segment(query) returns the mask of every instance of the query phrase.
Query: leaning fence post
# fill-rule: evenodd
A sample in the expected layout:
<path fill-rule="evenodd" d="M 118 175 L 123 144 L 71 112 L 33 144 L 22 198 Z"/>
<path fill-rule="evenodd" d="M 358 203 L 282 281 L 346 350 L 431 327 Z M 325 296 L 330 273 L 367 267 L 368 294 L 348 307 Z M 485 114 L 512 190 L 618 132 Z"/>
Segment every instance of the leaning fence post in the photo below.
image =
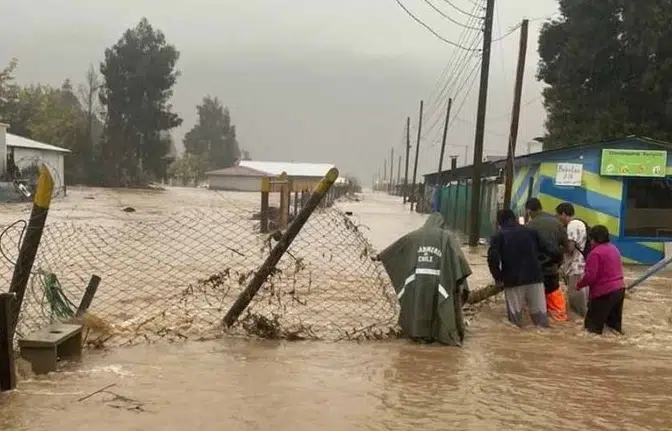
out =
<path fill-rule="evenodd" d="M 76 312 L 75 317 L 80 317 L 87 312 L 91 304 L 101 280 L 100 276 L 92 275 L 88 284 L 86 288 L 85 292 Z"/>
<path fill-rule="evenodd" d="M 290 224 L 259 269 L 224 317 L 223 323 L 226 327 L 230 327 L 238 318 L 247 307 L 289 247 L 312 213 L 315 210 L 338 177 L 339 173 L 336 168 L 331 168 L 313 191 L 305 205 L 298 214 L 295 220 Z"/>
<path fill-rule="evenodd" d="M 16 295 L 12 293 L 1 293 L 0 296 L 0 392 L 7 391 L 15 389 L 16 381 L 14 362 L 13 339 L 11 311 L 14 300 Z"/>
<path fill-rule="evenodd" d="M 25 232 L 14 270 L 9 291 L 16 294 L 16 298 L 12 305 L 12 315 L 11 334 L 13 335 L 17 326 L 23 299 L 33 266 L 42 235 L 53 193 L 54 181 L 47 167 L 42 164 L 38 179 L 31 214 Z"/>

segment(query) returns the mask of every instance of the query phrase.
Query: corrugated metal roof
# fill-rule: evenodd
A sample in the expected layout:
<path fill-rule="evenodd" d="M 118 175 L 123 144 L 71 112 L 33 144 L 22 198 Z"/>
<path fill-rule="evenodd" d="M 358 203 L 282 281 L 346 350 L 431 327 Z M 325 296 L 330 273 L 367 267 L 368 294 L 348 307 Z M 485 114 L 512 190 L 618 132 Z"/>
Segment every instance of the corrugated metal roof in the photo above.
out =
<path fill-rule="evenodd" d="M 206 172 L 206 175 L 215 176 L 234 176 L 257 177 L 263 177 L 272 176 L 272 174 L 255 169 L 243 166 L 235 166 L 227 168 Z"/>
<path fill-rule="evenodd" d="M 70 153 L 71 151 L 67 149 L 43 143 L 19 136 L 14 134 L 6 133 L 6 145 L 10 147 L 32 149 L 65 153 Z"/>
<path fill-rule="evenodd" d="M 260 171 L 269 173 L 276 176 L 281 174 L 282 172 L 286 172 L 289 177 L 322 177 L 334 166 L 333 164 L 319 163 L 278 162 L 252 161 L 248 160 L 244 160 L 239 162 L 239 166 L 246 167 Z"/>

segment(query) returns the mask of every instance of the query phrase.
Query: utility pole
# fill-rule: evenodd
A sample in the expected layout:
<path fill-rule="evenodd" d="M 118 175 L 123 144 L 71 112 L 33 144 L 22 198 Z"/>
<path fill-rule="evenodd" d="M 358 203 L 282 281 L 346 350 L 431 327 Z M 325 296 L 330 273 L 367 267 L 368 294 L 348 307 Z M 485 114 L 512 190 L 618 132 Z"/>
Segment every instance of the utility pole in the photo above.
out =
<path fill-rule="evenodd" d="M 387 182 L 387 160 L 385 157 L 384 161 L 383 170 L 383 185 L 386 180 Z"/>
<path fill-rule="evenodd" d="M 409 162 L 409 155 L 411 146 L 410 145 L 410 117 L 407 117 L 406 124 L 406 145 L 405 168 L 405 172 L 403 190 L 403 203 L 405 204 L 407 200 L 408 196 L 408 184 Z"/>
<path fill-rule="evenodd" d="M 416 194 L 417 190 L 416 180 L 417 178 L 417 172 L 419 153 L 419 149 L 421 134 L 423 114 L 423 107 L 424 103 L 421 99 L 420 104 L 419 120 L 416 145 L 416 150 L 414 166 L 413 174 L 412 193 L 410 209 L 413 211 L 417 198 Z"/>
<path fill-rule="evenodd" d="M 484 34 L 479 94 L 475 136 L 471 202 L 469 244 L 472 248 L 478 245 L 480 237 L 480 213 L 482 164 L 485 122 L 486 116 L 488 84 L 491 52 L 492 34 L 494 7 L 494 0 L 487 0 L 484 27 Z"/>
<path fill-rule="evenodd" d="M 398 156 L 398 162 L 397 177 L 397 182 L 396 180 L 397 187 L 400 183 L 401 185 L 401 169 L 402 155 Z"/>
<path fill-rule="evenodd" d="M 388 192 L 390 194 L 392 194 L 393 186 L 393 182 L 394 174 L 393 176 L 394 171 L 393 170 L 394 152 L 394 148 L 391 149 L 390 168 L 390 179 L 389 183 Z"/>
<path fill-rule="evenodd" d="M 437 185 L 440 181 L 439 180 L 442 172 L 445 149 L 449 122 L 452 104 L 452 98 L 449 98 L 444 126 L 439 162 L 437 178 Z"/>
<path fill-rule="evenodd" d="M 521 29 L 517 70 L 511 123 L 509 142 L 506 165 L 505 182 L 504 209 L 510 208 L 514 170 L 514 161 L 518 134 L 521 103 L 522 91 L 526 57 L 529 21 L 524 19 L 521 25 Z"/>

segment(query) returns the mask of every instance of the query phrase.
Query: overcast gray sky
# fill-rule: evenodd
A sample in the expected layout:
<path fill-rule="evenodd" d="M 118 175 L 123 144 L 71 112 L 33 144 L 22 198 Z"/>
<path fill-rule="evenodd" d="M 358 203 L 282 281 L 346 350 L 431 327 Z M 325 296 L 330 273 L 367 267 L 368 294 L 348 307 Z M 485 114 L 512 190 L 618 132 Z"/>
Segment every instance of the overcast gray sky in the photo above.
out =
<path fill-rule="evenodd" d="M 99 64 L 105 48 L 115 43 L 124 31 L 145 16 L 182 52 L 178 67 L 183 72 L 176 87 L 173 102 L 175 110 L 184 118 L 184 125 L 173 133 L 178 142 L 196 119 L 195 106 L 206 93 L 218 97 L 230 108 L 241 145 L 257 160 L 285 160 L 335 163 L 343 173 L 355 174 L 368 183 L 393 146 L 397 155 L 403 151 L 402 136 L 405 118 L 410 114 L 415 134 L 419 99 L 425 99 L 430 116 L 424 127 L 427 131 L 439 115 L 434 101 L 438 77 L 456 50 L 413 21 L 393 0 L 237 0 L 118 0 L 106 3 L 81 0 L 4 0 L 0 23 L 0 65 L 6 64 L 12 56 L 19 58 L 18 81 L 24 84 L 38 82 L 59 85 L 66 77 L 80 83 L 89 64 Z M 518 32 L 493 45 L 485 154 L 505 154 L 518 46 Z M 521 151 L 526 150 L 526 142 L 543 133 L 544 113 L 540 98 L 541 85 L 534 79 L 537 63 L 537 36 L 543 20 L 531 22 L 519 141 Z M 498 0 L 494 30 L 495 39 L 507 32 L 525 18 L 547 17 L 558 9 L 555 0 Z M 449 130 L 447 154 L 465 155 L 463 145 L 473 146 L 477 85 L 468 93 L 468 83 L 454 104 L 454 112 L 463 107 Z M 442 0 L 401 0 L 408 8 L 445 38 L 457 41 L 463 30 L 428 7 L 428 1 L 458 22 L 465 23 L 469 18 Z M 421 142 L 419 174 L 437 169 L 441 128 L 439 123 Z M 474 0 L 449 0 L 464 11 L 472 11 Z"/>

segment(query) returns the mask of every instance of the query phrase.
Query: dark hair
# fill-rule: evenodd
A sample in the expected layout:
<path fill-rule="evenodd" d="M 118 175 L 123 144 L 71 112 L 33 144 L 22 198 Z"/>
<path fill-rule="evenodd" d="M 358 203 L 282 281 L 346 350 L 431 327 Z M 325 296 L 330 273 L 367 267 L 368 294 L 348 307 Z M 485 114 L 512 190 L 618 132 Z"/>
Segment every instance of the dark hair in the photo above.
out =
<path fill-rule="evenodd" d="M 526 202 L 525 207 L 526 209 L 532 211 L 537 212 L 542 210 L 542 206 L 540 200 L 537 198 L 531 198 Z"/>
<path fill-rule="evenodd" d="M 610 238 L 608 229 L 602 225 L 594 225 L 590 230 L 589 234 L 589 238 L 598 244 L 604 244 L 610 242 Z"/>
<path fill-rule="evenodd" d="M 567 202 L 563 202 L 556 207 L 556 211 L 557 215 L 566 215 L 570 217 L 572 217 L 575 215 L 575 211 L 574 207 L 571 203 Z"/>
<path fill-rule="evenodd" d="M 510 209 L 502 209 L 497 212 L 497 222 L 500 226 L 508 222 L 515 221 L 516 221 L 516 216 L 514 212 Z"/>

